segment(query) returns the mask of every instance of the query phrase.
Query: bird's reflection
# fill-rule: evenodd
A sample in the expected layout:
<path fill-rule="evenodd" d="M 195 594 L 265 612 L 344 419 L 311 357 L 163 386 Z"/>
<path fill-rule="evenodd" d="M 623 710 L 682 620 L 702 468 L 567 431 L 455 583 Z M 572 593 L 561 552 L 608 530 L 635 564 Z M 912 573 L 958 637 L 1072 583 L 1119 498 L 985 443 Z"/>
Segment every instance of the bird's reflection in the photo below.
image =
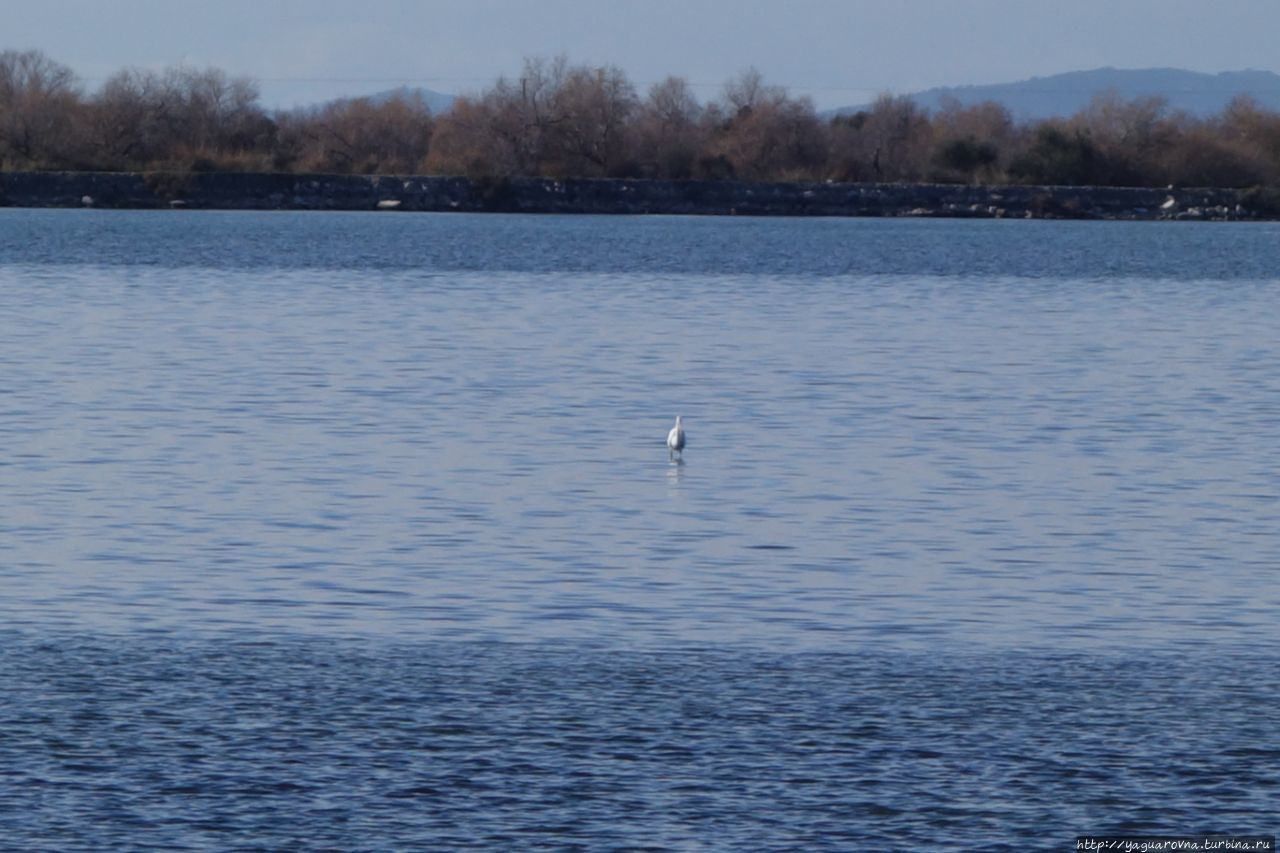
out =
<path fill-rule="evenodd" d="M 684 459 L 676 458 L 669 462 L 666 473 L 668 485 L 674 489 L 680 485 L 684 475 L 685 467 Z"/>

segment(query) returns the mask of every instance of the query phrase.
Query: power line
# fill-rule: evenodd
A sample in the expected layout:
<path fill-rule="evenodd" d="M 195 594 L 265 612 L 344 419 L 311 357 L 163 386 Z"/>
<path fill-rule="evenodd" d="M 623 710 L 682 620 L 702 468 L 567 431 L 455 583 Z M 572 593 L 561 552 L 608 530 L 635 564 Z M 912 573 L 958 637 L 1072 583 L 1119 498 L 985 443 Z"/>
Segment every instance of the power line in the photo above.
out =
<path fill-rule="evenodd" d="M 319 77 L 259 76 L 241 75 L 257 83 L 268 84 L 365 85 L 405 86 L 409 85 L 466 84 L 492 85 L 498 77 L 448 77 L 440 76 L 418 77 L 389 76 L 369 77 Z M 1045 87 L 1025 88 L 1016 83 L 943 86 L 914 90 L 910 94 L 918 95 L 935 92 L 960 96 L 978 89 L 1002 89 L 1006 91 L 989 93 L 991 97 L 1006 97 L 1028 95 L 1090 95 L 1118 88 L 1114 86 L 1088 87 Z M 1247 89 L 1224 87 L 1169 89 L 1120 93 L 1133 96 L 1226 96 L 1244 93 L 1280 97 L 1280 86 Z M 888 91 L 895 91 L 893 87 L 876 87 L 845 85 L 802 85 L 771 82 L 766 84 L 792 91 L 877 94 Z M 696 89 L 719 89 L 725 85 L 725 81 L 713 83 L 686 80 L 686 85 Z M 80 81 L 100 83 L 113 78 L 109 76 L 80 76 Z M 639 88 L 657 85 L 660 81 L 632 81 Z"/>
<path fill-rule="evenodd" d="M 234 74 L 229 76 L 246 77 L 257 83 L 288 84 L 347 84 L 354 85 L 373 84 L 377 85 L 438 84 L 444 83 L 491 84 L 497 81 L 498 77 L 402 77 L 398 76 L 376 77 L 294 77 L 260 76 L 249 74 Z M 768 83 L 767 85 L 807 91 L 883 92 L 886 87 L 834 86 L 791 85 L 783 83 Z M 713 82 L 699 82 L 685 80 L 686 84 L 694 88 L 721 88 L 727 81 Z M 87 82 L 106 82 L 114 75 L 79 76 L 79 80 Z M 638 88 L 656 85 L 663 81 L 655 80 L 632 81 Z"/>

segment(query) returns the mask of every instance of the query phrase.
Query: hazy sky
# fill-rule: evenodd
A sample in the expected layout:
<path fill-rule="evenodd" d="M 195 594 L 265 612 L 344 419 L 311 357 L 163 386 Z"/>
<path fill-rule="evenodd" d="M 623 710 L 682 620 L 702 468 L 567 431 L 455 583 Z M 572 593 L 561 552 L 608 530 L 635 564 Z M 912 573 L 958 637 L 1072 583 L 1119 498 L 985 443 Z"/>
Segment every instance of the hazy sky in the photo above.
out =
<path fill-rule="evenodd" d="M 518 74 L 523 56 L 566 53 L 573 62 L 618 64 L 640 88 L 671 73 L 688 77 L 703 98 L 714 97 L 725 79 L 753 64 L 772 82 L 813 97 L 821 109 L 865 102 L 883 90 L 901 93 L 942 85 L 1008 82 L 1038 75 L 1100 67 L 1178 67 L 1202 71 L 1280 68 L 1280 2 L 1267 0 L 779 0 L 455 0 L 43 0 L 0 0 L 0 48 L 37 48 L 73 68 L 90 88 L 123 66 L 211 65 L 259 79 L 267 106 L 288 106 L 414 84 L 454 94 L 484 87 L 500 73 Z"/>

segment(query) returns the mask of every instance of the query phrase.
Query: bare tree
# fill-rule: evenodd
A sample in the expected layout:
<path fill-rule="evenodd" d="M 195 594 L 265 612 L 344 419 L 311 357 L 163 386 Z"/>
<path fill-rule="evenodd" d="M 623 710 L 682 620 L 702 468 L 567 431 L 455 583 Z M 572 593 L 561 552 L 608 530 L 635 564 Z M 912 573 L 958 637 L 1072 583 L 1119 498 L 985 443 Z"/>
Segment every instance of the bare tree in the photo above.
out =
<path fill-rule="evenodd" d="M 765 85 L 759 72 L 752 67 L 725 85 L 722 103 L 711 114 L 719 118 L 717 131 L 709 149 L 713 159 L 720 158 L 729 163 L 733 176 L 757 180 L 812 179 L 822 172 L 827 156 L 827 140 L 824 127 L 817 117 L 812 101 L 808 97 L 792 98 L 783 87 Z"/>
<path fill-rule="evenodd" d="M 570 66 L 564 56 L 551 59 L 527 58 L 519 79 L 500 77 L 492 87 L 479 95 L 458 100 L 441 125 L 434 155 L 428 161 L 434 170 L 460 171 L 469 174 L 485 173 L 500 176 L 549 174 L 608 175 L 627 156 L 629 124 L 637 104 L 634 88 L 620 69 L 610 66 L 595 68 Z"/>
<path fill-rule="evenodd" d="M 108 79 L 90 103 L 87 133 L 97 146 L 100 156 L 113 168 L 159 165 L 183 168 L 202 164 L 206 168 L 229 168 L 260 165 L 274 141 L 275 127 L 259 106 L 257 85 L 247 78 L 231 78 L 218 69 L 191 69 L 179 67 L 158 71 L 126 69 Z"/>
<path fill-rule="evenodd" d="M 692 93 L 686 79 L 670 76 L 652 86 L 646 98 L 638 107 L 634 121 L 635 133 L 636 157 L 643 175 L 650 177 L 685 179 L 692 177 L 696 160 L 706 145 L 707 135 L 703 120 L 704 110 Z"/>
<path fill-rule="evenodd" d="M 909 98 L 886 95 L 879 96 L 869 110 L 852 116 L 838 118 L 833 123 L 833 165 L 836 177 L 843 180 L 903 181 L 921 180 L 927 173 L 932 145 L 932 127 L 926 111 Z"/>
<path fill-rule="evenodd" d="M 1142 97 L 1127 101 L 1113 90 L 1096 95 L 1087 106 L 1072 119 L 1071 125 L 1087 138 L 1097 150 L 1105 165 L 1106 172 L 1101 177 L 1109 183 L 1142 185 L 1147 184 L 1163 185 L 1169 177 L 1158 168 L 1162 152 L 1172 144 L 1173 125 L 1164 121 L 1168 102 L 1162 97 Z"/>
<path fill-rule="evenodd" d="M 562 55 L 553 59 L 531 58 L 525 60 L 521 76 L 517 81 L 501 77 L 482 100 L 490 115 L 489 131 L 506 150 L 506 159 L 513 174 L 541 174 L 552 150 L 556 147 L 555 132 L 564 120 L 560 103 L 560 94 L 568 72 L 567 58 Z"/>
<path fill-rule="evenodd" d="M 110 169 L 144 165 L 167 153 L 168 125 L 171 100 L 161 84 L 159 74 L 132 69 L 126 69 L 111 75 L 92 100 L 88 131 L 101 157 Z"/>
<path fill-rule="evenodd" d="M 69 147 L 80 102 L 80 94 L 75 77 L 71 69 L 52 60 L 39 51 L 6 51 L 0 52 L 0 163 L 6 168 L 27 168 L 65 165 L 70 155 Z"/>
<path fill-rule="evenodd" d="M 258 104 L 257 84 L 245 77 L 231 78 L 218 68 L 201 70 L 179 69 L 176 73 L 176 89 L 180 95 L 181 119 L 189 145 L 194 149 L 218 152 L 242 150 L 251 146 L 262 127 L 263 114 Z"/>
<path fill-rule="evenodd" d="M 430 109 L 421 96 L 408 92 L 398 92 L 384 99 L 358 98 L 335 101 L 316 109 L 281 114 L 276 118 L 280 131 L 280 148 L 277 154 L 277 163 L 308 171 L 335 173 L 411 173 L 419 171 L 427 158 L 435 125 Z"/>
<path fill-rule="evenodd" d="M 463 96 L 455 99 L 449 111 L 443 114 L 437 121 L 425 165 L 430 173 L 482 177 L 508 175 L 513 172 L 506 144 L 501 144 L 491 129 L 496 120 L 491 107 L 478 97 Z"/>
<path fill-rule="evenodd" d="M 1263 109 L 1249 96 L 1237 96 L 1226 107 L 1213 127 L 1223 141 L 1241 151 L 1242 155 L 1260 166 L 1257 183 L 1273 183 L 1280 180 L 1280 114 Z"/>
<path fill-rule="evenodd" d="M 765 85 L 762 74 L 755 67 L 749 67 L 730 80 L 725 84 L 722 97 L 728 111 L 731 115 L 752 109 L 763 101 L 775 101 L 786 96 L 785 90 L 778 87 Z"/>
<path fill-rule="evenodd" d="M 561 144 L 561 166 L 567 174 L 590 176 L 609 176 L 629 152 L 629 123 L 638 105 L 635 89 L 622 70 L 613 65 L 598 68 L 578 67 L 568 71 L 558 92 L 556 106 L 561 122 L 555 130 Z"/>

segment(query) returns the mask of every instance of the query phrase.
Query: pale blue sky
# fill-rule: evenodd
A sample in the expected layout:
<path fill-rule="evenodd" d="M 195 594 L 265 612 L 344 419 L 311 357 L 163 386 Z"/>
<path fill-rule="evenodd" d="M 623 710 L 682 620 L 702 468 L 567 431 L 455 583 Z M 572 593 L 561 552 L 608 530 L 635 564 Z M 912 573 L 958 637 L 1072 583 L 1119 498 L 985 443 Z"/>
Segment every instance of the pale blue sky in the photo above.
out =
<path fill-rule="evenodd" d="M 935 86 L 1007 82 L 1038 75 L 1101 67 L 1177 67 L 1209 72 L 1253 68 L 1280 71 L 1280 2 L 1261 0 L 788 0 L 782 3 L 736 0 L 205 0 L 0 0 L 0 48 L 37 48 L 74 68 L 91 88 L 104 76 L 124 66 L 211 65 L 259 79 L 266 104 L 282 107 L 413 84 L 453 93 L 482 88 L 500 73 L 517 74 L 523 56 L 565 53 L 575 62 L 619 64 L 640 87 L 673 72 L 690 79 L 704 98 L 713 97 L 725 79 L 753 64 L 771 81 L 812 96 L 821 109 L 865 102 L 881 91 L 908 92 Z"/>

